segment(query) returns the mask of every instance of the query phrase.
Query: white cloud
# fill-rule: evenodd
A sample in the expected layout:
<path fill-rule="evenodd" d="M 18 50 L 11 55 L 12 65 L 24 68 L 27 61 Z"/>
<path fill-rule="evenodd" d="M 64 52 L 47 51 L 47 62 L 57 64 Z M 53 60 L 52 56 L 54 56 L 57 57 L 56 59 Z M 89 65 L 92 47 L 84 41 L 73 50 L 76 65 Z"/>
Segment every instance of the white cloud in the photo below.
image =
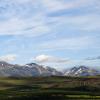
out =
<path fill-rule="evenodd" d="M 0 5 L 1 6 L 0 11 L 2 10 L 2 12 L 0 16 L 0 35 L 24 35 L 39 36 L 45 34 L 47 34 L 50 29 L 46 24 L 44 18 L 45 20 L 45 18 L 44 14 L 37 10 L 38 9 L 40 8 L 35 8 L 35 7 L 37 3 L 37 1 L 33 0 L 24 0 L 16 1 L 18 0 L 12 1 L 8 0 L 4 0 Z M 7 5 L 9 6 L 6 6 Z M 6 9 L 3 9 L 4 8 Z"/>
<path fill-rule="evenodd" d="M 55 50 L 64 49 L 64 50 L 66 49 L 69 50 L 67 49 L 72 50 L 79 50 L 89 48 L 89 46 L 93 45 L 93 41 L 94 42 L 92 38 L 92 37 L 83 36 L 82 38 L 82 36 L 80 37 L 66 38 L 59 39 L 47 41 L 43 43 L 42 42 L 39 46 L 40 50 Z"/>
<path fill-rule="evenodd" d="M 47 33 L 49 33 L 47 32 L 51 29 L 47 26 L 46 25 L 41 18 L 42 18 L 41 15 L 42 14 L 37 14 L 37 15 L 30 19 L 22 20 L 24 19 L 14 18 L 13 18 L 7 21 L 3 22 L 0 23 L 0 35 L 31 35 L 36 36 L 41 35 Z"/>
<path fill-rule="evenodd" d="M 85 7 L 91 5 L 95 3 L 95 1 L 96 0 L 80 0 L 66 1 L 68 0 L 65 1 L 61 0 L 63 1 L 59 0 L 42 0 L 43 5 L 46 9 L 45 10 L 49 13 L 55 12 L 61 10 L 68 10 L 77 8 L 81 7 Z M 98 1 L 96 1 L 96 2 L 100 2 Z"/>
<path fill-rule="evenodd" d="M 17 56 L 14 54 L 10 54 L 8 55 L 2 56 L 0 57 L 0 61 L 3 61 L 10 62 L 15 60 Z"/>
<path fill-rule="evenodd" d="M 97 1 L 93 0 L 74 0 L 67 2 L 69 1 L 64 2 L 60 0 L 44 0 L 44 6 L 46 6 L 46 11 L 47 15 L 49 12 L 51 16 L 53 15 L 54 17 L 51 17 L 51 22 L 53 19 L 57 22 L 53 24 L 55 25 L 52 24 L 52 26 L 55 26 L 55 28 L 59 28 L 58 29 L 64 26 L 65 28 L 65 25 L 67 29 L 68 28 L 72 30 L 77 30 L 81 32 L 85 31 L 85 33 L 96 31 L 100 31 L 100 20 L 99 16 L 100 17 L 97 9 L 95 8 L 98 6 L 99 6 L 98 8 L 100 9 L 100 4 L 98 0 Z M 66 12 L 66 14 L 63 15 L 63 12 L 61 11 L 65 10 Z M 74 8 L 79 8 L 75 11 L 77 12 L 75 13 L 72 12 L 76 12 L 72 10 L 76 9 Z M 80 8 L 80 7 L 84 7 L 85 8 Z M 68 15 L 67 12 L 67 10 L 68 11 Z M 67 31 L 66 28 L 65 31 Z M 56 13 L 57 12 L 59 13 Z M 69 16 L 70 15 L 72 16 Z"/>
<path fill-rule="evenodd" d="M 87 15 L 76 16 L 70 17 L 66 17 L 67 19 L 66 23 L 71 26 L 72 26 L 73 29 L 77 29 L 83 31 L 90 32 L 95 31 L 100 29 L 99 22 L 100 24 L 100 20 L 98 15 L 91 14 L 87 14 Z"/>
<path fill-rule="evenodd" d="M 57 22 L 52 25 L 52 26 L 56 31 L 57 33 L 59 29 L 60 30 L 63 26 L 65 31 L 66 31 L 66 34 L 70 34 L 71 33 L 67 33 L 69 29 L 70 30 L 73 31 L 77 31 L 81 33 L 85 32 L 83 33 L 95 32 L 100 31 L 100 27 L 99 23 L 100 25 L 100 20 L 99 15 L 93 14 L 88 14 L 84 15 L 72 16 L 57 16 L 53 18 L 52 16 L 49 20 L 51 21 L 54 20 L 52 21 Z M 58 28 L 58 30 L 55 29 Z"/>
<path fill-rule="evenodd" d="M 61 58 L 48 55 L 39 55 L 38 57 L 37 55 L 34 59 L 34 61 L 41 63 L 65 63 L 69 61 L 68 59 Z"/>
<path fill-rule="evenodd" d="M 43 0 L 42 2 L 44 7 L 47 9 L 44 9 L 48 11 L 46 12 L 53 12 L 58 10 L 65 9 L 65 7 L 62 2 L 55 0 Z"/>
<path fill-rule="evenodd" d="M 13 0 L 15 1 L 12 0 L 12 2 L 16 2 L 21 4 L 29 2 L 31 2 L 31 3 L 35 1 L 36 0 Z"/>

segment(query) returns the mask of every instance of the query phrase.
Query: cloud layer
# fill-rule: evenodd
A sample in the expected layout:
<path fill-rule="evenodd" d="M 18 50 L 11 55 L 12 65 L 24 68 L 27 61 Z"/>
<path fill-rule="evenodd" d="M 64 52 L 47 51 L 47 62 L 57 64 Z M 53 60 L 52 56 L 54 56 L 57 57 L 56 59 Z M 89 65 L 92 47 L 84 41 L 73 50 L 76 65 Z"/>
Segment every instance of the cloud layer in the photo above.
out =
<path fill-rule="evenodd" d="M 61 25 L 62 23 L 63 25 L 65 24 L 68 26 L 72 25 L 72 29 L 74 27 L 81 30 L 89 30 L 89 31 L 98 29 L 100 32 L 100 25 L 98 25 L 100 21 L 98 13 L 99 7 L 100 5 L 99 0 L 95 1 L 96 0 L 81 0 L 69 1 L 51 0 L 41 0 L 43 1 L 37 0 L 20 0 L 22 1 L 16 0 L 1 0 L 0 3 L 0 35 L 29 35 L 38 36 L 46 34 L 48 34 L 51 32 L 53 32 L 53 26 L 57 24 L 57 23 L 61 26 L 57 26 L 58 28 L 62 26 Z M 85 6 L 86 10 L 88 11 L 89 10 L 88 14 L 81 15 L 81 12 L 79 13 L 80 15 L 77 16 L 75 15 L 73 10 L 75 9 L 79 11 L 80 7 L 83 10 Z M 73 15 L 74 16 L 69 16 L 69 10 L 71 15 L 72 13 Z M 93 6 L 94 8 L 89 9 L 88 6 L 91 7 Z M 94 12 L 90 12 L 93 10 L 95 10 Z M 52 23 L 51 25 L 48 23 Z M 56 23 L 53 22 L 57 21 L 56 22 Z M 83 12 L 85 11 L 81 11 Z"/>

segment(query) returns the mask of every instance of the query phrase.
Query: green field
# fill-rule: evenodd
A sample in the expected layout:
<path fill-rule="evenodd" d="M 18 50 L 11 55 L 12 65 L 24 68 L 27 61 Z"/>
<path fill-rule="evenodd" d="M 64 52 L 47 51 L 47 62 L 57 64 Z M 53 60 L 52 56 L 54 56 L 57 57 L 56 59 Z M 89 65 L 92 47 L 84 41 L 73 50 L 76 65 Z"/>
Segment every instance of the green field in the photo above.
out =
<path fill-rule="evenodd" d="M 53 77 L 39 77 L 17 78 L 0 78 L 0 100 L 86 100 L 100 100 L 100 78 L 99 76 L 93 77 L 57 77 L 51 76 Z"/>

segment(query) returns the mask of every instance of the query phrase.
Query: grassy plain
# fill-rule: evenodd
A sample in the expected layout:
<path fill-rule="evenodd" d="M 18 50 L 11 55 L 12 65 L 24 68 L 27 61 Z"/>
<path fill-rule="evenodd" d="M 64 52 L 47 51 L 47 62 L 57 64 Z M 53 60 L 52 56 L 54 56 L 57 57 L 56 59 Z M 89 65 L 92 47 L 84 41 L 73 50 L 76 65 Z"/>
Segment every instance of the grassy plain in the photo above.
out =
<path fill-rule="evenodd" d="M 32 77 L 20 78 L 16 77 L 16 78 L 11 77 L 7 78 L 1 77 L 0 80 L 0 100 L 86 100 L 100 100 L 100 78 L 99 76 L 89 77 L 58 77 L 53 76 L 49 77 Z"/>

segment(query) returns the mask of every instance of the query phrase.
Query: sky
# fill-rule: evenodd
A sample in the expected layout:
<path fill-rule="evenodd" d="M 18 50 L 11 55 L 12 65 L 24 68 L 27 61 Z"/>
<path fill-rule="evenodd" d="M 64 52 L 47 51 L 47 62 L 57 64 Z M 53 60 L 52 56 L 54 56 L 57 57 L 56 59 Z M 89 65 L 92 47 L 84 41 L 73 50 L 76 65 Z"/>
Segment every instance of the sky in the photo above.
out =
<path fill-rule="evenodd" d="M 0 0 L 0 60 L 2 61 L 6 61 L 10 63 L 24 64 L 28 63 L 33 62 L 43 65 L 55 67 L 55 68 L 60 69 L 69 68 L 73 66 L 81 65 L 94 66 L 98 68 L 100 67 L 100 0 Z"/>

